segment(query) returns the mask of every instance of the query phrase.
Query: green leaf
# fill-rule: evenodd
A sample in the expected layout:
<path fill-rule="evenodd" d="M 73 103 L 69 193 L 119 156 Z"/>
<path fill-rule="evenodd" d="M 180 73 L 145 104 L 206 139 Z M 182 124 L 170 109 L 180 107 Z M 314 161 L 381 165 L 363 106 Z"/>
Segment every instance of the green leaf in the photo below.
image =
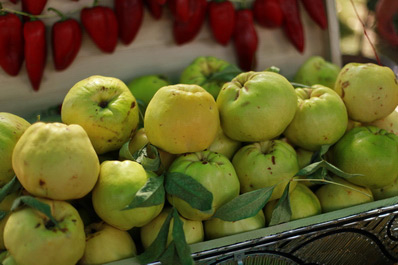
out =
<path fill-rule="evenodd" d="M 182 173 L 176 172 L 167 172 L 166 175 L 165 189 L 168 194 L 176 196 L 181 199 L 185 201 L 192 206 L 192 207 L 201 211 L 209 211 L 212 207 L 213 197 L 212 193 L 207 190 L 203 185 L 190 176 Z"/>
<path fill-rule="evenodd" d="M 0 202 L 2 202 L 5 197 L 14 192 L 15 192 L 22 187 L 16 176 L 14 176 L 11 180 L 0 189 Z"/>
<path fill-rule="evenodd" d="M 153 243 L 141 254 L 137 257 L 139 261 L 143 264 L 145 264 L 153 262 L 158 260 L 166 250 L 167 244 L 168 235 L 170 227 L 171 220 L 173 215 L 173 211 L 170 211 L 157 236 Z"/>
<path fill-rule="evenodd" d="M 286 186 L 283 193 L 281 197 L 278 201 L 272 213 L 272 216 L 269 225 L 270 226 L 281 223 L 290 221 L 292 213 L 290 204 L 289 193 L 290 181 Z"/>
<path fill-rule="evenodd" d="M 353 174 L 347 173 L 341 170 L 335 166 L 325 161 L 324 163 L 324 167 L 328 170 L 334 174 L 338 176 L 346 179 L 349 178 L 357 176 L 364 176 L 361 174 Z"/>
<path fill-rule="evenodd" d="M 134 158 L 129 149 L 129 145 L 131 138 L 130 140 L 123 144 L 121 148 L 119 150 L 119 159 L 122 160 L 130 160 L 134 161 Z"/>
<path fill-rule="evenodd" d="M 191 255 L 191 251 L 189 246 L 186 241 L 185 236 L 185 234 L 183 228 L 183 223 L 176 209 L 174 207 L 173 209 L 173 221 L 174 219 L 172 235 L 173 235 L 173 240 L 175 243 L 176 250 L 180 261 L 182 265 L 193 265 L 194 263 L 193 259 Z"/>
<path fill-rule="evenodd" d="M 21 196 L 15 199 L 11 207 L 11 211 L 13 211 L 21 205 L 21 204 L 26 205 L 39 211 L 46 215 L 53 223 L 56 227 L 60 227 L 58 223 L 52 215 L 51 211 L 51 207 L 46 203 L 39 200 L 31 196 L 25 195 L 26 196 Z"/>
<path fill-rule="evenodd" d="M 322 158 L 323 158 L 323 157 L 328 151 L 331 145 L 322 145 L 320 148 L 319 153 L 319 157 Z"/>
<path fill-rule="evenodd" d="M 175 243 L 176 242 L 172 241 L 171 242 L 163 254 L 160 256 L 159 260 L 161 263 L 162 264 L 167 264 L 180 265 L 180 262 L 178 261 L 178 257 L 176 254 L 176 248 Z"/>
<path fill-rule="evenodd" d="M 146 170 L 151 171 L 157 171 L 160 167 L 160 158 L 159 153 L 156 147 L 150 144 L 147 144 L 147 145 L 140 149 L 140 150 L 133 154 L 134 161 L 135 161 L 141 164 Z"/>
<path fill-rule="evenodd" d="M 139 190 L 137 192 L 134 198 L 131 203 L 122 210 L 126 210 L 141 207 L 148 207 L 164 203 L 165 199 L 165 192 L 163 184 L 164 182 L 164 175 L 159 176 L 149 177 L 145 185 Z"/>
<path fill-rule="evenodd" d="M 311 86 L 298 83 L 294 82 L 290 82 L 293 87 L 296 88 L 310 88 Z"/>
<path fill-rule="evenodd" d="M 279 68 L 275 66 L 270 66 L 272 67 L 269 67 L 263 71 L 267 71 L 276 73 L 280 73 L 280 68 Z"/>
<path fill-rule="evenodd" d="M 213 218 L 218 218 L 225 221 L 237 221 L 248 218 L 254 216 L 263 208 L 270 198 L 275 187 L 275 185 L 260 189 L 245 193 L 242 194 L 223 205 L 217 210 L 213 216 Z"/>
<path fill-rule="evenodd" d="M 8 213 L 8 211 L 6 211 L 0 210 L 0 220 L 4 219 L 7 215 Z"/>
<path fill-rule="evenodd" d="M 203 83 L 201 85 L 214 81 L 227 82 L 231 81 L 234 78 L 243 71 L 236 66 L 232 64 L 231 64 L 227 66 L 222 70 L 218 72 L 214 73 Z"/>
<path fill-rule="evenodd" d="M 322 167 L 323 161 L 319 161 L 311 164 L 299 170 L 299 172 L 295 175 L 300 176 L 306 176 L 310 175 L 314 173 L 320 168 Z"/>

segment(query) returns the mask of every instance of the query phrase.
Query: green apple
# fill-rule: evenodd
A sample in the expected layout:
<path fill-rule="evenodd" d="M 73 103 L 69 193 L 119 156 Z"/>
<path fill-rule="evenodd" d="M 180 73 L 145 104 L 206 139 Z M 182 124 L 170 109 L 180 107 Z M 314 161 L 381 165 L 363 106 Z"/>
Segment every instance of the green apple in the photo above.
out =
<path fill-rule="evenodd" d="M 332 89 L 334 88 L 335 82 L 341 68 L 337 65 L 324 59 L 323 57 L 319 56 L 311 56 L 301 65 L 294 76 L 293 81 L 302 84 L 310 86 L 318 84 L 323 85 Z"/>
<path fill-rule="evenodd" d="M 340 71 L 336 81 L 334 89 L 340 96 L 343 100 L 347 108 L 349 118 L 355 121 L 364 122 L 372 122 L 385 117 L 392 113 L 398 104 L 398 82 L 394 72 L 391 68 L 370 63 L 348 63 Z"/>
<path fill-rule="evenodd" d="M 209 147 L 208 150 L 225 155 L 228 159 L 232 159 L 232 158 L 235 153 L 242 145 L 242 143 L 238 141 L 232 139 L 225 135 L 220 125 L 216 137 L 212 143 Z"/>
<path fill-rule="evenodd" d="M 330 183 L 321 186 L 315 193 L 319 200 L 322 208 L 322 212 L 329 212 L 365 203 L 370 202 L 374 200 L 373 195 L 370 189 L 368 188 L 353 184 L 343 179 L 338 177 L 334 177 L 333 181 L 342 185 L 338 185 Z"/>
<path fill-rule="evenodd" d="M 379 200 L 396 196 L 398 196 L 398 178 L 396 178 L 393 183 L 390 184 L 384 187 L 376 189 L 371 189 L 373 195 L 375 200 Z"/>
<path fill-rule="evenodd" d="M 310 88 L 296 88 L 296 93 L 298 97 L 297 108 L 294 118 L 283 133 L 290 143 L 310 151 L 318 151 L 322 145 L 331 145 L 337 142 L 343 135 L 347 129 L 348 121 L 348 117 L 346 108 L 341 98 L 333 89 L 320 85 L 315 85 Z"/>
<path fill-rule="evenodd" d="M 241 190 L 242 194 L 248 192 L 262 188 L 270 187 L 276 185 L 269 200 L 274 200 L 281 197 L 286 186 L 299 170 L 298 162 L 296 152 L 292 146 L 281 140 L 271 140 L 246 145 L 237 151 L 232 160 L 233 165 L 239 178 Z M 297 183 L 294 181 L 290 183 L 290 192 L 294 189 Z"/>
<path fill-rule="evenodd" d="M 213 75 L 220 72 L 230 65 L 228 62 L 213 56 L 199 56 L 191 62 L 191 64 L 186 67 L 181 74 L 180 79 L 180 83 L 185 84 L 196 84 L 202 87 L 212 95 L 216 99 L 218 95 L 221 88 L 226 81 L 220 80 L 211 80 Z"/>
<path fill-rule="evenodd" d="M 293 191 L 289 195 L 289 199 L 291 210 L 292 215 L 290 220 L 294 220 L 321 214 L 322 211 L 320 202 L 318 198 L 313 191 L 304 184 L 298 183 Z M 279 200 L 274 200 L 268 202 L 265 207 L 264 210 L 267 222 L 270 223 L 272 216 L 272 214 L 278 201 Z"/>
<path fill-rule="evenodd" d="M 163 150 L 172 154 L 178 154 L 201 151 L 209 147 L 214 140 L 220 123 L 218 109 L 214 98 L 205 90 L 201 87 L 197 85 L 177 84 L 178 85 L 165 86 L 158 90 L 150 102 L 145 112 L 144 123 L 145 132 L 151 144 Z"/>
<path fill-rule="evenodd" d="M 83 257 L 80 259 L 79 264 L 90 265 L 102 264 L 136 256 L 137 252 L 135 243 L 128 232 L 116 228 L 103 222 L 96 223 L 93 223 L 85 227 L 86 239 L 86 245 Z"/>
<path fill-rule="evenodd" d="M 227 136 L 234 140 L 244 142 L 254 142 L 270 140 L 282 134 L 282 133 L 293 119 L 297 106 L 297 96 L 293 87 L 285 77 L 277 73 L 267 71 L 261 72 L 252 72 L 241 73 L 230 82 L 226 83 L 222 88 L 217 98 L 217 103 L 219 110 L 222 129 Z"/>
<path fill-rule="evenodd" d="M 127 85 L 130 91 L 134 96 L 138 100 L 140 100 L 147 106 L 155 93 L 163 86 L 171 85 L 171 84 L 167 77 L 163 75 L 159 74 L 152 74 L 150 75 L 144 75 L 133 79 L 127 83 Z"/>
<path fill-rule="evenodd" d="M 21 136 L 24 132 L 30 125 L 30 123 L 21 117 L 10 113 L 4 112 L 0 112 L 0 144 L 1 148 L 0 155 L 0 187 L 10 181 L 15 175 L 12 166 L 12 155 L 15 145 Z"/>
<path fill-rule="evenodd" d="M 97 153 L 102 154 L 111 151 L 117 150 L 126 142 L 137 127 L 139 122 L 139 109 L 135 98 L 131 93 L 127 85 L 117 78 L 95 75 L 82 80 L 76 83 L 67 93 L 62 103 L 61 116 L 63 123 L 68 124 L 79 124 L 85 129 Z"/>
<path fill-rule="evenodd" d="M 52 199 L 63 200 L 69 200 L 81 198 L 89 193 L 92 189 L 97 181 L 100 169 L 100 165 L 98 157 L 85 130 L 81 126 L 76 124 L 68 125 L 56 122 L 50 123 L 36 122 L 29 127 L 21 137 L 15 146 L 12 158 L 13 168 L 18 179 L 24 188 L 33 195 Z"/>
<path fill-rule="evenodd" d="M 392 113 L 385 117 L 381 119 L 368 123 L 364 123 L 363 125 L 372 125 L 385 130 L 389 132 L 389 133 L 393 133 L 397 135 L 398 135 L 398 108 L 396 108 Z"/>
<path fill-rule="evenodd" d="M 166 207 L 159 215 L 150 222 L 144 226 L 140 228 L 140 236 L 142 245 L 146 249 L 153 243 L 166 219 L 171 210 L 171 207 Z M 183 229 L 185 237 L 187 244 L 191 244 L 204 241 L 204 232 L 203 225 L 202 221 L 196 221 L 187 219 L 181 216 L 179 216 L 183 224 Z M 173 239 L 172 232 L 173 228 L 174 220 L 172 219 L 170 224 L 168 236 L 167 241 L 167 246 Z"/>
<path fill-rule="evenodd" d="M 5 197 L 0 203 L 0 211 L 6 212 L 6 214 L 0 221 L 0 250 L 1 250 L 5 249 L 4 240 L 4 236 L 3 238 L 4 232 L 4 228 L 7 221 L 11 213 L 10 210 L 14 201 L 18 196 L 19 198 L 19 192 L 13 192 Z"/>
<path fill-rule="evenodd" d="M 299 168 L 300 169 L 301 169 L 309 165 L 311 162 L 312 157 L 314 153 L 313 151 L 309 151 L 302 148 L 295 148 L 295 152 L 296 151 Z"/>
<path fill-rule="evenodd" d="M 18 265 L 15 260 L 8 252 L 9 251 L 5 251 L 7 252 L 7 254 L 4 259 L 5 260 L 2 260 L 1 264 L 4 265 Z"/>
<path fill-rule="evenodd" d="M 398 175 L 398 136 L 376 127 L 372 126 L 361 126 L 352 129 L 343 136 L 331 149 L 330 159 L 333 164 L 344 172 L 361 175 L 348 178 L 348 181 L 357 185 L 364 186 L 373 189 L 381 188 L 386 186 L 392 184 Z"/>
<path fill-rule="evenodd" d="M 211 210 L 205 211 L 201 211 L 192 207 L 184 200 L 168 193 L 167 198 L 171 205 L 173 205 L 183 217 L 192 220 L 206 220 L 210 218 L 220 206 L 221 206 L 239 195 L 240 188 L 239 185 L 239 180 L 232 164 L 228 158 L 223 155 L 209 151 L 203 151 L 201 152 L 191 153 L 182 155 L 176 158 L 171 165 L 168 171 L 171 173 L 176 172 L 185 174 L 193 178 L 205 187 L 213 196 L 212 206 Z"/>
<path fill-rule="evenodd" d="M 92 202 L 95 211 L 100 218 L 107 223 L 121 230 L 128 230 L 134 227 L 140 227 L 148 223 L 160 213 L 164 204 L 146 207 L 139 207 L 126 210 L 122 210 L 131 203 L 135 196 L 137 191 L 145 185 L 149 177 L 158 177 L 153 173 L 145 170 L 142 165 L 134 161 L 128 160 L 120 161 L 112 160 L 101 162 L 100 176 L 97 183 L 92 191 Z"/>
<path fill-rule="evenodd" d="M 213 218 L 209 220 L 204 221 L 205 238 L 208 240 L 219 238 L 258 229 L 265 227 L 265 218 L 264 214 L 261 209 L 256 215 L 248 218 L 237 221 L 225 221 L 218 218 Z"/>
<path fill-rule="evenodd" d="M 50 206 L 52 215 L 58 223 L 58 227 L 42 213 L 30 207 L 26 207 L 16 211 L 11 214 L 4 228 L 4 242 L 7 249 L 18 265 L 30 264 L 28 265 L 54 265 L 52 264 L 63 265 L 76 264 L 79 259 L 83 256 L 86 242 L 85 239 L 84 225 L 77 211 L 72 205 L 65 201 L 39 199 Z"/>

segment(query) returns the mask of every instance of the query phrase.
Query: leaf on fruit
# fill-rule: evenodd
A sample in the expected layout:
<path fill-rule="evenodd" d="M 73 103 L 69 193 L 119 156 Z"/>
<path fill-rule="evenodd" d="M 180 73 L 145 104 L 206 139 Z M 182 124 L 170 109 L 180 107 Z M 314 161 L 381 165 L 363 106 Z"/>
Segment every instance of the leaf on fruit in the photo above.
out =
<path fill-rule="evenodd" d="M 291 85 L 295 88 L 309 88 L 312 86 L 307 85 L 294 82 L 290 82 Z"/>
<path fill-rule="evenodd" d="M 140 150 L 133 154 L 134 161 L 135 161 L 141 164 L 146 170 L 155 172 L 156 171 L 160 168 L 160 163 L 161 165 L 159 153 L 156 147 L 150 144 L 148 144 L 141 148 Z"/>
<path fill-rule="evenodd" d="M 203 185 L 190 176 L 182 173 L 176 172 L 168 172 L 166 174 L 165 189 L 168 194 L 173 195 L 185 201 L 192 206 L 192 207 L 201 211 L 209 211 L 212 207 L 213 197 L 212 193 L 207 190 Z"/>
<path fill-rule="evenodd" d="M 327 170 L 331 172 L 337 176 L 341 177 L 346 179 L 349 178 L 357 176 L 364 176 L 361 174 L 353 174 L 347 173 L 341 170 L 335 166 L 325 161 L 324 165 Z"/>
<path fill-rule="evenodd" d="M 0 210 L 0 220 L 4 219 L 7 215 L 8 213 L 8 211 L 6 211 Z"/>
<path fill-rule="evenodd" d="M 129 144 L 131 140 L 130 138 L 130 140 L 123 144 L 119 151 L 119 159 L 122 160 L 130 160 L 134 161 L 134 158 L 129 149 Z"/>
<path fill-rule="evenodd" d="M 248 218 L 254 216 L 263 208 L 270 198 L 275 187 L 275 185 L 260 189 L 245 193 L 242 194 L 223 205 L 217 210 L 213 216 L 213 218 L 218 218 L 225 221 L 237 221 Z"/>
<path fill-rule="evenodd" d="M 158 260 L 166 250 L 169 231 L 171 220 L 173 216 L 173 211 L 170 211 L 157 236 L 153 243 L 141 254 L 137 257 L 141 264 L 147 264 Z"/>
<path fill-rule="evenodd" d="M 323 161 L 319 161 L 311 164 L 299 170 L 299 172 L 295 175 L 300 176 L 308 176 L 315 173 L 318 169 L 322 167 L 322 165 Z"/>
<path fill-rule="evenodd" d="M 21 196 L 15 199 L 11 207 L 11 211 L 13 211 L 22 205 L 26 205 L 39 211 L 46 215 L 53 223 L 56 227 L 60 227 L 58 223 L 52 215 L 51 211 L 51 207 L 46 203 L 39 200 L 31 196 L 25 195 L 26 196 Z"/>
<path fill-rule="evenodd" d="M 272 66 L 267 68 L 263 71 L 273 72 L 276 73 L 280 73 L 280 68 L 279 68 L 275 66 Z"/>
<path fill-rule="evenodd" d="M 227 66 L 222 70 L 214 73 L 204 81 L 201 85 L 214 81 L 225 82 L 229 82 L 239 74 L 243 71 L 236 66 L 232 64 L 231 64 Z"/>
<path fill-rule="evenodd" d="M 270 226 L 290 221 L 292 213 L 291 210 L 289 195 L 290 181 L 286 186 L 284 191 L 281 197 L 278 201 L 272 213 L 272 216 L 269 225 Z"/>
<path fill-rule="evenodd" d="M 191 251 L 189 246 L 186 241 L 185 236 L 185 234 L 183 228 L 183 223 L 176 209 L 174 207 L 173 210 L 173 221 L 174 219 L 172 234 L 179 260 L 182 265 L 193 265 L 194 263 L 193 259 L 191 255 Z"/>
<path fill-rule="evenodd" d="M 0 189 L 0 202 L 2 202 L 5 197 L 12 193 L 17 191 L 18 190 L 22 187 L 16 176 L 14 176 L 11 180 Z"/>
<path fill-rule="evenodd" d="M 163 254 L 159 257 L 159 262 L 160 260 L 161 264 L 173 264 L 177 265 L 180 264 L 177 258 L 179 257 L 176 254 L 176 248 L 175 243 L 176 242 L 172 241 L 167 248 Z"/>
<path fill-rule="evenodd" d="M 159 176 L 149 177 L 146 183 L 142 188 L 138 190 L 134 198 L 131 203 L 122 210 L 127 210 L 140 207 L 148 207 L 162 204 L 165 200 L 165 192 L 163 182 L 164 184 L 164 175 Z"/>

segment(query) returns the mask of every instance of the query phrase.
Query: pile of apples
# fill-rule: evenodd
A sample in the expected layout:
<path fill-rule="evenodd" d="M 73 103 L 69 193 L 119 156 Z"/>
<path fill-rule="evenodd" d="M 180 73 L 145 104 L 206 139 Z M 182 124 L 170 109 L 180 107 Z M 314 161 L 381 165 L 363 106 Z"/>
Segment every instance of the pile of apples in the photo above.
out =
<path fill-rule="evenodd" d="M 398 84 L 394 72 L 389 68 L 373 64 L 350 63 L 341 68 L 319 57 L 310 57 L 298 70 L 293 80 L 289 80 L 274 67 L 261 71 L 242 72 L 233 65 L 216 57 L 197 57 L 182 73 L 176 85 L 158 75 L 139 77 L 126 84 L 117 78 L 101 76 L 91 76 L 76 83 L 67 93 L 62 104 L 60 121 L 38 121 L 31 123 L 11 113 L 0 113 L 0 165 L 1 203 L 0 242 L 3 264 L 101 264 L 136 256 L 141 264 L 159 260 L 166 264 L 194 264 L 188 244 L 232 235 L 392 196 L 398 195 L 398 131 L 397 126 Z"/>

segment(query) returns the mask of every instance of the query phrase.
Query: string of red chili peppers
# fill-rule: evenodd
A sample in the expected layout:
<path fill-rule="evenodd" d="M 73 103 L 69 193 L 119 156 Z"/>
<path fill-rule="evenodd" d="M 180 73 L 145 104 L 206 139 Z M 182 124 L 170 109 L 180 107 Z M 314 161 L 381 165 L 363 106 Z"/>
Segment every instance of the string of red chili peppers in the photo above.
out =
<path fill-rule="evenodd" d="M 207 14 L 212 35 L 217 43 L 226 47 L 232 40 L 234 46 L 239 67 L 246 72 L 255 68 L 255 59 L 258 46 L 258 37 L 255 24 L 271 29 L 283 27 L 286 35 L 299 52 L 304 52 L 304 34 L 299 11 L 299 1 L 303 4 L 312 19 L 324 30 L 327 26 L 327 19 L 323 0 L 257 0 L 252 1 L 238 0 L 114 0 L 112 8 L 99 5 L 98 0 L 94 0 L 92 6 L 83 8 L 80 12 L 80 21 L 84 29 L 98 48 L 105 53 L 113 53 L 119 40 L 126 45 L 130 44 L 135 38 L 142 24 L 145 7 L 153 18 L 159 20 L 162 16 L 164 8 L 169 9 L 173 19 L 172 35 L 177 45 L 182 45 L 192 41 L 200 31 L 206 19 Z M 41 20 L 55 15 L 40 15 L 46 6 L 47 0 L 21 0 L 22 11 L 11 10 L 2 7 L 0 2 L 0 65 L 10 76 L 15 76 L 19 73 L 24 60 L 29 79 L 34 90 L 39 90 L 46 62 L 47 50 L 45 26 Z M 47 8 L 61 18 L 52 26 L 51 33 L 52 56 L 55 69 L 59 71 L 66 69 L 75 59 L 81 47 L 82 35 L 82 28 L 76 19 L 66 16 L 54 8 Z M 9 0 L 15 4 L 17 0 Z M 18 15 L 24 16 L 22 21 Z"/>

